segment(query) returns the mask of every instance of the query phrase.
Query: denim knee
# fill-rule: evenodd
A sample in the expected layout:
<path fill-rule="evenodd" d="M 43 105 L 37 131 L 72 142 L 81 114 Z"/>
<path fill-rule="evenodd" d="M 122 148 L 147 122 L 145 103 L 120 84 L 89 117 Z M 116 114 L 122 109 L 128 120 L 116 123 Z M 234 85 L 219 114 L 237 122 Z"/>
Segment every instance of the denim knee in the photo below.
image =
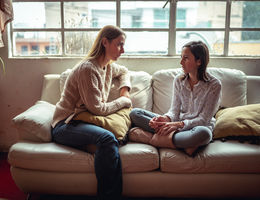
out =
<path fill-rule="evenodd" d="M 105 132 L 101 135 L 103 136 L 100 136 L 97 142 L 97 146 L 111 146 L 116 145 L 114 146 L 119 146 L 118 140 L 116 138 L 114 134 L 109 131 L 103 131 Z"/>
<path fill-rule="evenodd" d="M 106 131 L 98 141 L 97 146 L 97 148 L 95 154 L 95 169 L 98 175 L 103 174 L 107 172 L 107 170 L 109 171 L 117 168 L 118 163 L 120 158 L 119 149 L 119 144 L 117 140 L 113 134 L 111 132 L 107 131 Z"/>
<path fill-rule="evenodd" d="M 141 109 L 137 108 L 133 108 L 130 113 L 129 115 L 131 119 L 131 120 L 136 119 L 136 116 L 137 118 L 140 112 L 138 111 Z"/>
<path fill-rule="evenodd" d="M 199 127 L 200 129 L 200 134 L 201 142 L 202 144 L 200 145 L 205 145 L 209 143 L 212 139 L 212 133 L 210 129 L 204 126 Z"/>

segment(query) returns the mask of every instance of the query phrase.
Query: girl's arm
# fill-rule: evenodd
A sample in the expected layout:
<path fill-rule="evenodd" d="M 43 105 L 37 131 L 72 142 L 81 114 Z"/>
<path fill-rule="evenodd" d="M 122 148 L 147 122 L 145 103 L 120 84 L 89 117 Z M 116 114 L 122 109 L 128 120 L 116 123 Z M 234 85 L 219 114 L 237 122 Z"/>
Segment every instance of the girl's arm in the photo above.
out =
<path fill-rule="evenodd" d="M 179 121 L 179 116 L 182 102 L 181 101 L 181 88 L 180 84 L 181 84 L 180 76 L 176 76 L 173 82 L 173 91 L 172 96 L 171 105 L 167 113 L 163 114 L 169 117 L 171 122 L 178 121 Z"/>

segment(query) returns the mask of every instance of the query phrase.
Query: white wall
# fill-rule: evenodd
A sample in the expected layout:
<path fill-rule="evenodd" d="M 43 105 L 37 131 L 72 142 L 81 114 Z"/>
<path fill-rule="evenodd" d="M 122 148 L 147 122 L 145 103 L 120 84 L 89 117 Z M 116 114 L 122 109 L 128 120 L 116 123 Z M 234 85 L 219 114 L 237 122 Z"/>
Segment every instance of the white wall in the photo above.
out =
<path fill-rule="evenodd" d="M 17 141 L 18 137 L 16 129 L 12 125 L 11 119 L 31 106 L 41 97 L 42 78 L 44 74 L 55 73 L 60 73 L 66 69 L 71 67 L 81 59 L 68 59 L 70 58 L 62 59 L 57 58 L 43 59 L 18 59 L 8 58 L 8 51 L 7 47 L 5 47 L 0 49 L 0 55 L 4 61 L 6 66 L 6 72 L 5 76 L 0 68 L 0 146 L 0 151 L 7 151 L 11 145 Z M 126 66 L 131 70 L 141 70 L 146 71 L 152 74 L 155 71 L 159 69 L 175 68 L 179 67 L 179 58 L 165 57 L 164 58 L 158 57 L 139 57 L 133 58 L 127 57 L 123 57 L 117 62 Z M 211 58 L 210 66 L 240 69 L 249 75 L 256 75 L 260 76 L 260 58 L 248 58 L 244 59 L 238 58 Z M 7 38 L 5 32 L 4 37 L 5 45 L 7 42 Z"/>

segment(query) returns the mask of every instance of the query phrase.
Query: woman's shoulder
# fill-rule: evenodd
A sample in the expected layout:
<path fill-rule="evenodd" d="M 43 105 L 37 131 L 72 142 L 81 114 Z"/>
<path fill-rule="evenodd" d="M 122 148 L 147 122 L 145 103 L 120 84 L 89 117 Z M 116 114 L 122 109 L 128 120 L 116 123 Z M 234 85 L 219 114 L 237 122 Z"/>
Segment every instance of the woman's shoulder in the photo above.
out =
<path fill-rule="evenodd" d="M 114 63 L 110 63 L 107 68 L 107 70 L 111 72 L 112 76 L 115 77 L 121 75 L 128 74 L 129 71 L 126 67 L 113 62 Z"/>
<path fill-rule="evenodd" d="M 80 74 L 87 73 L 93 73 L 97 71 L 97 68 L 93 62 L 89 60 L 83 60 L 77 64 L 73 69 L 73 71 L 74 71 Z"/>
<path fill-rule="evenodd" d="M 118 70 L 122 70 L 127 71 L 128 70 L 125 66 L 118 64 L 114 62 L 113 62 L 109 64 L 112 69 Z"/>
<path fill-rule="evenodd" d="M 83 59 L 85 60 L 80 61 L 76 67 L 79 69 L 77 70 L 84 70 L 91 69 L 95 66 L 93 62 L 89 60 Z"/>

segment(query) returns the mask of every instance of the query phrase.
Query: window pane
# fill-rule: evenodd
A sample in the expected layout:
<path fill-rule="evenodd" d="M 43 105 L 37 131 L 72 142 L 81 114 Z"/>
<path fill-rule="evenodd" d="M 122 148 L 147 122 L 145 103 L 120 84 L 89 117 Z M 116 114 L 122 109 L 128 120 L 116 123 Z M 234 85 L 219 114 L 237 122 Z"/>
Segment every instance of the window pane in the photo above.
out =
<path fill-rule="evenodd" d="M 147 32 L 143 31 L 145 32 L 126 32 L 127 38 L 126 37 L 125 48 L 125 53 L 128 54 L 167 54 L 168 44 L 168 32 Z"/>
<path fill-rule="evenodd" d="M 235 31 L 230 33 L 229 48 L 229 55 L 246 55 L 255 56 L 260 55 L 260 31 Z"/>
<path fill-rule="evenodd" d="M 226 3 L 224 2 L 216 2 L 208 1 L 200 2 L 202 1 L 197 2 L 191 1 L 187 2 L 183 2 L 179 1 L 177 3 L 177 12 L 176 19 L 177 17 L 176 26 L 178 28 L 224 28 L 225 24 Z"/>
<path fill-rule="evenodd" d="M 90 49 L 94 41 L 96 36 L 97 36 L 97 32 L 65 32 L 65 54 L 70 55 L 78 55 L 78 56 L 82 55 L 86 55 Z"/>
<path fill-rule="evenodd" d="M 60 11 L 60 3 L 56 2 L 26 2 L 20 3 L 14 2 L 13 5 L 14 12 L 14 16 L 13 27 L 16 28 L 60 28 L 61 26 Z"/>
<path fill-rule="evenodd" d="M 166 3 L 162 1 L 158 2 L 130 1 L 124 2 L 126 1 L 122 2 L 121 3 L 121 27 L 126 28 L 168 28 L 169 26 L 169 4 L 167 4 L 167 5 L 163 10 L 162 6 Z"/>
<path fill-rule="evenodd" d="M 64 24 L 65 24 L 65 28 L 87 28 L 91 27 L 96 28 L 100 28 L 104 26 L 109 24 L 114 25 L 116 25 L 116 6 L 115 2 L 64 2 L 64 15 L 65 19 Z"/>
<path fill-rule="evenodd" d="M 238 28 L 260 28 L 260 22 L 259 18 L 260 8 L 260 1 L 232 1 L 231 12 L 231 21 L 230 23 L 231 27 Z"/>
<path fill-rule="evenodd" d="M 179 31 L 178 33 L 177 31 L 176 46 L 176 53 L 180 55 L 183 45 L 191 41 L 197 41 L 199 40 L 203 42 L 208 46 L 210 54 L 216 55 L 220 55 L 223 54 L 224 50 L 224 32 L 220 31 L 201 31 L 195 32 L 183 31 Z"/>
<path fill-rule="evenodd" d="M 43 55 L 60 55 L 61 53 L 61 34 L 57 32 L 16 32 L 13 34 L 14 44 L 14 55 L 17 56 L 25 55 L 29 56 L 36 55 L 38 56 Z"/>

